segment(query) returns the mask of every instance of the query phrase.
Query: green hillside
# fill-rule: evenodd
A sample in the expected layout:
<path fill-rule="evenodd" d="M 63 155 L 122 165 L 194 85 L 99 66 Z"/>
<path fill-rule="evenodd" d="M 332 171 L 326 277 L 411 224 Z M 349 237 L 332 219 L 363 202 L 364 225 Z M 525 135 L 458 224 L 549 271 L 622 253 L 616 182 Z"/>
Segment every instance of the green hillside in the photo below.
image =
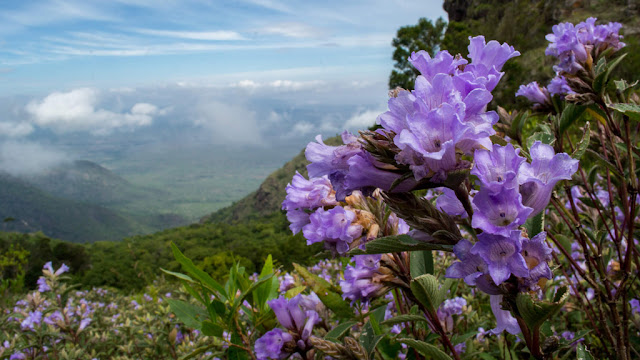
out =
<path fill-rule="evenodd" d="M 6 219 L 2 224 L 1 230 L 6 231 L 29 232 L 41 231 L 48 236 L 73 242 L 91 242 L 101 240 L 118 240 L 131 235 L 151 232 L 164 228 L 177 225 L 176 220 L 171 216 L 133 215 L 112 210 L 105 207 L 76 201 L 53 196 L 23 180 L 5 173 L 0 174 L 0 219 Z"/>

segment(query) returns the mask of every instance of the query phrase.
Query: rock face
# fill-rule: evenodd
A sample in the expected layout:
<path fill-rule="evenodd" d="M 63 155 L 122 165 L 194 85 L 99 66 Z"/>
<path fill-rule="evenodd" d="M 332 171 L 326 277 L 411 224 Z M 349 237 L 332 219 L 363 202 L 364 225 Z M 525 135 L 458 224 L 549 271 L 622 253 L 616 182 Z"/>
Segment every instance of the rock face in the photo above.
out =
<path fill-rule="evenodd" d="M 466 17 L 467 9 L 471 2 L 470 0 L 445 0 L 443 4 L 443 8 L 447 13 L 450 21 L 455 21 L 459 22 L 464 20 Z"/>

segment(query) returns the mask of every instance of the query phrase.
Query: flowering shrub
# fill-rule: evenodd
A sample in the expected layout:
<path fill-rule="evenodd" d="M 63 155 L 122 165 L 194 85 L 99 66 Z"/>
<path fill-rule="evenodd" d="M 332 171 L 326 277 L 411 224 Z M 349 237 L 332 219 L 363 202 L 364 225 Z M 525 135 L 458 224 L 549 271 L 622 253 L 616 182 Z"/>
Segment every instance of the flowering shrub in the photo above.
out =
<path fill-rule="evenodd" d="M 78 291 L 65 283 L 68 267 L 63 264 L 56 270 L 50 262 L 45 265 L 42 276 L 38 281 L 38 289 L 15 302 L 14 306 L 0 315 L 0 359 L 122 359 L 177 358 L 205 344 L 206 338 L 197 330 L 188 328 L 171 314 L 169 305 L 177 296 L 170 293 L 166 283 L 160 282 L 147 288 L 143 295 L 123 296 L 110 290 L 98 289 Z M 207 354 L 195 358 L 212 358 Z"/>

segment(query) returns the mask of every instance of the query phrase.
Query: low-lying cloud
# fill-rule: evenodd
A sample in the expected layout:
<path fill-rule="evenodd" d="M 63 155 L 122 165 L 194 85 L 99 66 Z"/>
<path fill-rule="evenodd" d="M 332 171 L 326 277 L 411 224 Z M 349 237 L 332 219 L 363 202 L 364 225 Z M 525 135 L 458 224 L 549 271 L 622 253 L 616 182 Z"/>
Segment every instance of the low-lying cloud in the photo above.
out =
<path fill-rule="evenodd" d="M 161 112 L 155 105 L 147 103 L 136 103 L 129 112 L 121 113 L 99 108 L 99 91 L 91 88 L 81 88 L 66 92 L 55 92 L 39 101 L 31 101 L 25 108 L 26 112 L 31 115 L 33 123 L 42 128 L 48 128 L 59 133 L 64 133 L 84 131 L 97 135 L 106 135 L 118 129 L 132 129 L 150 125 L 153 120 L 153 116 Z"/>
<path fill-rule="evenodd" d="M 58 150 L 37 143 L 21 141 L 14 141 L 10 140 L 0 144 L 0 170 L 4 171 L 16 176 L 29 175 L 37 174 L 69 161 L 69 157 L 64 153 Z"/>

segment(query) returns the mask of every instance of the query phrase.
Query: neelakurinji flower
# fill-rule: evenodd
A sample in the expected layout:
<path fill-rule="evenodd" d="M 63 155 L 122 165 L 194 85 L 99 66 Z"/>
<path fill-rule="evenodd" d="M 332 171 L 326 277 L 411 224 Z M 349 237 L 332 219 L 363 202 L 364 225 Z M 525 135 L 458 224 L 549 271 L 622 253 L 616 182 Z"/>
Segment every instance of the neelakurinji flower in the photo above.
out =
<path fill-rule="evenodd" d="M 363 226 L 353 223 L 356 219 L 356 214 L 352 211 L 346 209 L 341 206 L 337 206 L 331 209 L 326 210 L 319 208 L 309 216 L 310 224 L 305 225 L 302 230 L 308 245 L 318 242 L 324 242 L 325 248 L 335 251 L 340 254 L 345 254 L 350 248 L 351 243 L 362 236 Z"/>
<path fill-rule="evenodd" d="M 490 295 L 490 305 L 493 313 L 496 319 L 497 324 L 496 328 L 492 329 L 491 332 L 492 334 L 497 335 L 501 333 L 506 330 L 509 333 L 515 335 L 521 331 L 516 319 L 511 315 L 510 311 L 504 310 L 501 305 L 503 296 L 501 295 Z"/>
<path fill-rule="evenodd" d="M 535 81 L 525 85 L 520 85 L 519 90 L 515 93 L 516 97 L 520 96 L 524 97 L 534 104 L 545 105 L 551 105 L 550 93 L 545 87 L 540 87 L 536 81 Z"/>
<path fill-rule="evenodd" d="M 478 242 L 474 244 L 470 251 L 471 254 L 479 255 L 487 264 L 489 274 L 496 285 L 499 285 L 508 279 L 512 274 L 518 277 L 525 278 L 529 276 L 529 270 L 524 258 L 521 254 L 522 246 L 521 232 L 518 230 L 513 230 L 506 236 L 491 234 L 484 232 L 478 235 Z"/>
<path fill-rule="evenodd" d="M 354 256 L 355 262 L 355 266 L 348 265 L 344 273 L 345 280 L 339 282 L 343 293 L 343 298 L 350 299 L 353 303 L 357 300 L 362 300 L 366 302 L 375 296 L 380 296 L 379 292 L 384 288 L 383 284 L 373 278 L 379 274 L 378 270 L 380 266 L 381 255 L 359 255 Z"/>
<path fill-rule="evenodd" d="M 501 192 L 505 189 L 512 189 L 518 187 L 517 177 L 519 169 L 522 164 L 526 159 L 523 157 L 519 156 L 520 149 L 515 149 L 513 145 L 509 143 L 505 146 L 494 144 L 491 149 L 491 151 L 483 149 L 476 150 L 474 154 L 474 165 L 470 174 L 477 176 L 480 181 L 481 191 L 485 191 L 492 195 Z"/>
<path fill-rule="evenodd" d="M 332 206 L 337 205 L 335 197 L 335 193 L 327 176 L 318 177 L 307 180 L 297 172 L 292 179 L 291 183 L 287 185 L 285 190 L 287 194 L 282 204 L 282 209 L 287 211 L 286 216 L 290 223 L 290 229 L 295 234 L 299 232 L 305 225 L 309 223 L 309 215 L 305 210 L 312 210 L 324 206 Z"/>
<path fill-rule="evenodd" d="M 568 83 L 565 77 L 560 75 L 553 77 L 547 87 L 548 92 L 551 96 L 558 95 L 563 96 L 569 94 L 573 94 L 575 93 L 571 88 Z"/>
<path fill-rule="evenodd" d="M 568 181 L 578 168 L 579 161 L 571 158 L 568 154 L 564 153 L 555 154 L 554 148 L 537 140 L 530 148 L 530 153 L 532 160 L 530 164 L 525 162 L 520 168 L 518 175 L 518 182 L 520 185 L 520 192 L 524 206 L 533 208 L 532 216 L 542 211 L 547 205 L 551 197 L 551 193 L 557 182 L 564 179 Z"/>
<path fill-rule="evenodd" d="M 255 342 L 255 354 L 258 360 L 275 359 L 285 359 L 291 355 L 291 351 L 283 349 L 287 343 L 292 342 L 293 338 L 291 334 L 279 328 L 275 328 L 266 333 Z"/>
<path fill-rule="evenodd" d="M 446 270 L 445 277 L 450 278 L 458 278 L 464 279 L 465 283 L 472 286 L 476 285 L 476 281 L 479 277 L 488 272 L 488 268 L 486 262 L 479 255 L 471 253 L 470 251 L 473 245 L 469 240 L 462 239 L 454 246 L 453 250 L 456 256 L 460 260 L 451 264 Z"/>
<path fill-rule="evenodd" d="M 459 216 L 462 218 L 467 218 L 468 215 L 463 205 L 452 190 L 448 188 L 443 187 L 437 189 L 442 191 L 442 193 L 436 200 L 436 208 L 446 213 L 451 216 Z"/>
<path fill-rule="evenodd" d="M 492 195 L 487 191 L 481 189 L 475 196 L 472 203 L 474 211 L 474 215 L 472 219 L 472 227 L 480 229 L 487 233 L 509 236 L 510 231 L 514 230 L 524 223 L 534 209 L 522 205 L 522 197 L 516 189 L 506 189 L 503 191 Z"/>
<path fill-rule="evenodd" d="M 529 269 L 529 277 L 521 280 L 523 280 L 521 285 L 525 291 L 534 290 L 545 284 L 543 280 L 541 285 L 540 283 L 542 279 L 552 279 L 552 273 L 548 263 L 552 259 L 552 255 L 553 250 L 546 244 L 546 232 L 542 232 L 530 239 L 524 238 L 522 242 L 522 254 Z"/>

